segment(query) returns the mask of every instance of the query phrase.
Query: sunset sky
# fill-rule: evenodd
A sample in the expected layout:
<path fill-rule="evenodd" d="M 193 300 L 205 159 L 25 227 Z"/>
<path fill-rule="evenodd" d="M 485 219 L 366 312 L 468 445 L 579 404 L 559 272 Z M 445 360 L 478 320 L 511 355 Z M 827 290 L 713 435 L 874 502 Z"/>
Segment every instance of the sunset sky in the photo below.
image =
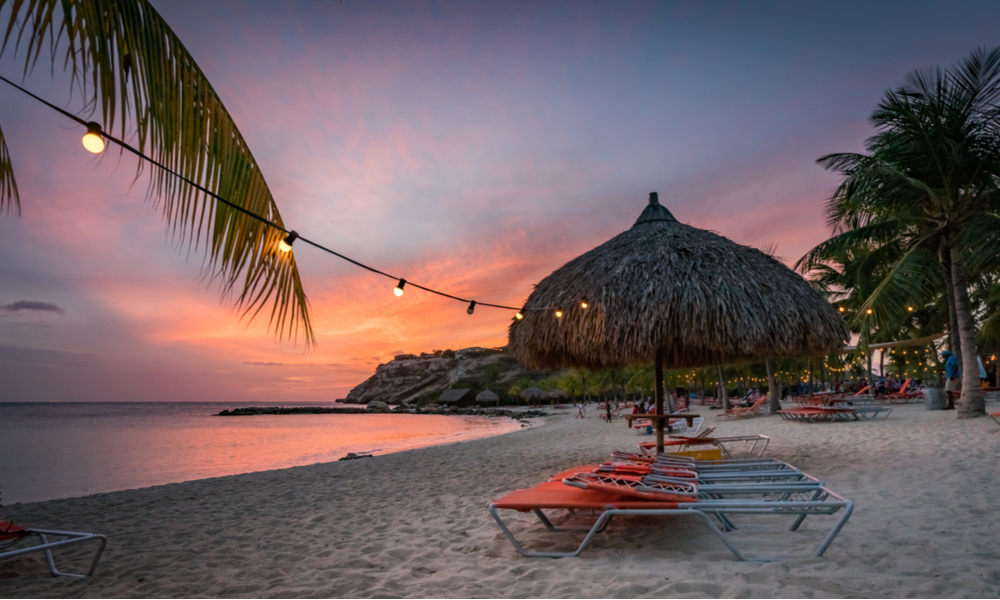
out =
<path fill-rule="evenodd" d="M 303 235 L 365 263 L 415 282 L 479 301 L 520 306 L 536 282 L 569 260 L 629 228 L 653 190 L 679 220 L 755 247 L 772 244 L 789 265 L 827 236 L 822 207 L 838 180 L 814 162 L 825 153 L 859 150 L 873 131 L 866 120 L 885 91 L 914 69 L 951 66 L 978 46 L 1000 45 L 1000 4 L 985 2 L 688 3 L 476 2 L 154 2 L 215 86 L 258 160 L 287 224 Z M 202 255 L 173 245 L 132 159 L 110 152 L 98 159 L 82 149 L 82 128 L 4 84 L 0 89 L 0 119 L 18 178 L 23 214 L 0 216 L 0 401 L 333 401 L 397 353 L 504 344 L 512 312 L 481 307 L 470 317 L 465 305 L 412 290 L 396 299 L 390 281 L 308 247 L 295 246 L 319 344 L 315 352 L 273 340 L 265 318 L 246 324 L 202 275 Z M 54 76 L 45 55 L 25 86 L 73 112 L 84 115 L 81 97 L 72 93 L 60 54 Z M 0 74 L 18 81 L 24 62 L 9 49 L 0 62 Z"/>

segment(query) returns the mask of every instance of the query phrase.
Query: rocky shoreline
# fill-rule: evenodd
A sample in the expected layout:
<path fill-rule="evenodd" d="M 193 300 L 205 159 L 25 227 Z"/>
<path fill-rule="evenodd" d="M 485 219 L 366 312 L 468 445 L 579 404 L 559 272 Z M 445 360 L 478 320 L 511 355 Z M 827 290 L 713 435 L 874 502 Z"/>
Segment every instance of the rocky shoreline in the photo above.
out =
<path fill-rule="evenodd" d="M 521 420 L 537 417 L 544 417 L 550 414 L 542 410 L 528 410 L 524 411 L 490 407 L 443 407 L 433 404 L 420 407 L 410 404 L 404 404 L 394 410 L 385 403 L 374 401 L 364 408 L 356 407 L 270 407 L 246 407 L 220 411 L 216 416 L 240 416 L 302 414 L 368 414 L 379 413 L 466 416 L 505 417 Z"/>

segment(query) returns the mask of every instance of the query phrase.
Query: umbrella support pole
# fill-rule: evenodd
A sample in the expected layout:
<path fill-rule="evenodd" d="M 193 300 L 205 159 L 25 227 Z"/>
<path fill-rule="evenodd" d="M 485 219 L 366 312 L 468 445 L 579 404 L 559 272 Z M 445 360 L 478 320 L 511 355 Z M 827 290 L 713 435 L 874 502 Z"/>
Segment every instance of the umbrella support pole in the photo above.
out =
<path fill-rule="evenodd" d="M 664 394 L 663 371 L 663 351 L 661 347 L 656 351 L 655 362 L 655 414 L 660 415 L 664 415 Z M 664 450 L 664 433 L 665 419 L 654 419 L 656 431 L 656 451 L 657 455 L 663 454 Z"/>

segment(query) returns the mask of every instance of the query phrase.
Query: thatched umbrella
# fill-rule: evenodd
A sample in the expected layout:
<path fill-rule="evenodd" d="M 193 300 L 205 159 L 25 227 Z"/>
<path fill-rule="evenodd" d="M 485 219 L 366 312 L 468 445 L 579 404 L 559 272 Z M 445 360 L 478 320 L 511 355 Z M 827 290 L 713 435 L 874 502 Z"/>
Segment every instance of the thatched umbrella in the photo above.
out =
<path fill-rule="evenodd" d="M 498 404 L 500 399 L 498 395 L 488 389 L 481 392 L 476 396 L 476 402 L 479 403 L 494 402 Z"/>
<path fill-rule="evenodd" d="M 536 399 L 542 399 L 544 392 L 540 388 L 536 387 L 529 387 L 521 392 L 521 396 L 527 401 L 533 398 Z"/>
<path fill-rule="evenodd" d="M 510 348 L 515 358 L 531 368 L 581 367 L 599 369 L 646 362 L 655 357 L 657 413 L 663 414 L 663 368 L 681 368 L 732 363 L 763 358 L 822 354 L 845 343 L 849 337 L 848 326 L 824 297 L 784 264 L 760 250 L 743 246 L 714 233 L 680 223 L 658 201 L 656 192 L 650 194 L 649 203 L 631 229 L 574 259 L 541 281 L 527 300 L 523 319 L 512 322 L 509 331 Z M 662 428 L 658 426 L 657 443 L 662 452 Z"/>
<path fill-rule="evenodd" d="M 563 390 L 556 388 L 548 390 L 544 394 L 544 398 L 550 400 L 566 398 L 567 394 Z"/>

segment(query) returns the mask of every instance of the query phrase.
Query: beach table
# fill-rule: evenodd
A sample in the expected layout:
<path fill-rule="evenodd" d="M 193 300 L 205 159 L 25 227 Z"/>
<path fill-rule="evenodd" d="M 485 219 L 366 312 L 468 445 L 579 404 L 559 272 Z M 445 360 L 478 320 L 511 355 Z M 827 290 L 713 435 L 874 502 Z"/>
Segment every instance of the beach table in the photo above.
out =
<path fill-rule="evenodd" d="M 629 427 L 632 428 L 633 420 L 642 419 L 648 419 L 653 422 L 674 419 L 684 419 L 686 422 L 688 427 L 693 427 L 694 419 L 699 417 L 699 414 L 689 413 L 683 413 L 679 414 L 669 414 L 665 415 L 649 414 L 627 414 L 623 415 L 626 420 Z"/>

